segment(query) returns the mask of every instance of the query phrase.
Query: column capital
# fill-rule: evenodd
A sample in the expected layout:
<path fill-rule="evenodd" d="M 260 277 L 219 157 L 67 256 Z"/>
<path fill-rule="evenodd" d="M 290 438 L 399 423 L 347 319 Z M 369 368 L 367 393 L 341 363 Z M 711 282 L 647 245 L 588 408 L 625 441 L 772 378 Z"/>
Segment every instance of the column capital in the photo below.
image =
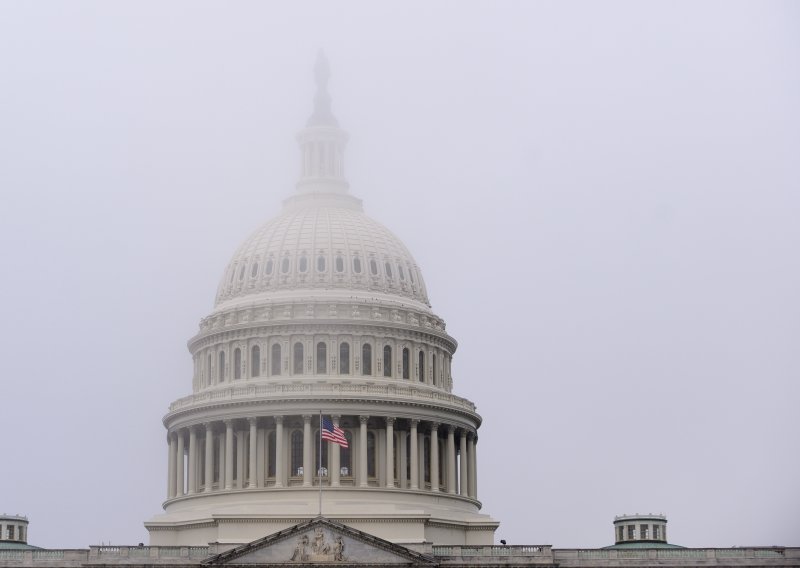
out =
<path fill-rule="evenodd" d="M 431 431 L 437 431 L 438 433 L 438 429 L 441 424 L 437 422 L 432 422 L 431 421 L 430 426 Z"/>
<path fill-rule="evenodd" d="M 420 420 L 416 419 L 411 419 L 410 422 L 410 426 L 416 428 L 419 424 Z"/>
<path fill-rule="evenodd" d="M 370 417 L 366 415 L 360 415 L 359 418 L 360 423 L 362 424 L 366 424 L 368 421 Z"/>
<path fill-rule="evenodd" d="M 337 414 L 330 414 L 332 421 L 337 422 L 338 422 L 339 419 L 340 421 L 341 415 Z"/>
<path fill-rule="evenodd" d="M 395 417 L 386 417 L 385 420 L 386 420 L 386 424 L 391 426 L 392 425 L 393 425 L 396 419 Z"/>
<path fill-rule="evenodd" d="M 311 419 L 312 419 L 313 415 L 309 414 L 303 414 L 302 417 L 304 421 L 304 423 L 310 423 Z"/>
<path fill-rule="evenodd" d="M 213 422 L 209 421 L 205 422 L 203 424 L 207 432 L 209 432 L 213 430 Z"/>
<path fill-rule="evenodd" d="M 279 416 L 274 416 L 273 418 L 276 424 L 282 424 L 284 419 L 285 418 L 281 415 L 277 415 Z"/>
<path fill-rule="evenodd" d="M 446 426 L 445 426 L 448 433 L 449 434 L 454 434 L 456 429 L 456 426 L 452 424 L 446 424 Z"/>
<path fill-rule="evenodd" d="M 257 418 L 255 417 L 250 417 L 246 420 L 248 420 L 248 422 L 251 426 L 256 425 L 257 425 Z"/>
<path fill-rule="evenodd" d="M 233 425 L 233 419 L 224 419 L 223 422 L 224 423 L 226 427 L 232 427 Z"/>

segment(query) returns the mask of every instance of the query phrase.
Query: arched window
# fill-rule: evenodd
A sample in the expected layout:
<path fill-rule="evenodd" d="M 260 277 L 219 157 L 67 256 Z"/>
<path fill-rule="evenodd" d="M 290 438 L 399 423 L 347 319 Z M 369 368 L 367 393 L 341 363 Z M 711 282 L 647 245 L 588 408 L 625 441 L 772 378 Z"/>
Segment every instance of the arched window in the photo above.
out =
<path fill-rule="evenodd" d="M 409 366 L 410 368 L 410 353 L 408 348 L 404 348 L 402 352 L 402 379 L 409 379 L 410 377 Z"/>
<path fill-rule="evenodd" d="M 372 376 L 372 349 L 370 344 L 366 343 L 362 345 L 362 374 L 368 376 Z"/>
<path fill-rule="evenodd" d="M 271 257 L 267 262 L 265 266 L 265 274 L 267 275 L 271 275 L 273 271 L 274 263 L 273 259 Z"/>
<path fill-rule="evenodd" d="M 251 373 L 251 377 L 260 377 L 260 348 L 257 344 L 251 347 L 250 369 Z"/>
<path fill-rule="evenodd" d="M 353 272 L 356 274 L 360 274 L 362 270 L 361 261 L 360 257 L 356 256 L 353 259 Z"/>
<path fill-rule="evenodd" d="M 344 270 L 344 260 L 342 256 L 341 255 L 337 255 L 335 259 L 335 271 L 339 273 L 343 272 Z"/>
<path fill-rule="evenodd" d="M 398 271 L 399 277 L 401 281 L 405 281 L 405 274 L 404 269 L 402 264 L 398 264 Z"/>
<path fill-rule="evenodd" d="M 326 268 L 326 259 L 324 256 L 320 255 L 317 259 L 317 271 L 320 272 L 325 272 Z"/>
<path fill-rule="evenodd" d="M 370 271 L 373 276 L 379 275 L 378 274 L 378 267 L 377 263 L 375 259 L 370 259 Z"/>
<path fill-rule="evenodd" d="M 300 342 L 295 342 L 293 349 L 293 374 L 298 375 L 303 373 L 303 360 L 304 356 L 303 349 L 303 344 Z"/>
<path fill-rule="evenodd" d="M 281 348 L 280 344 L 274 343 L 271 348 L 271 375 L 281 375 L 281 369 L 282 365 L 281 360 Z"/>
<path fill-rule="evenodd" d="M 386 275 L 389 280 L 393 279 L 391 264 L 387 261 L 386 263 L 385 261 L 385 269 Z"/>
<path fill-rule="evenodd" d="M 350 347 L 348 342 L 344 342 L 340 344 L 339 355 L 339 374 L 350 374 Z"/>
<path fill-rule="evenodd" d="M 320 450 L 319 446 L 315 447 L 314 452 L 314 470 L 316 476 L 327 477 L 328 473 L 327 471 L 320 471 L 320 468 L 328 469 L 328 450 L 329 444 L 325 441 L 321 446 L 322 455 L 320 461 Z M 319 441 L 319 430 L 314 430 L 313 439 Z"/>
<path fill-rule="evenodd" d="M 349 430 L 345 430 L 345 437 L 348 443 L 348 448 L 342 447 L 340 449 L 340 475 L 346 477 L 352 476 L 352 453 L 351 451 L 353 443 L 352 435 Z"/>
<path fill-rule="evenodd" d="M 316 370 L 317 374 L 327 374 L 327 346 L 325 342 L 318 342 L 316 348 Z"/>
<path fill-rule="evenodd" d="M 425 358 L 424 353 L 421 349 L 418 354 L 419 378 L 419 382 L 424 382 L 425 376 Z"/>
<path fill-rule="evenodd" d="M 276 432 L 273 430 L 269 432 L 267 439 L 268 447 L 267 473 L 267 477 L 271 478 L 275 478 L 276 450 Z"/>
<path fill-rule="evenodd" d="M 220 350 L 218 357 L 218 382 L 224 382 L 225 374 L 225 352 Z"/>
<path fill-rule="evenodd" d="M 259 268 L 258 262 L 254 262 L 254 263 L 251 268 L 251 278 L 253 278 L 257 275 L 258 271 L 258 266 Z"/>
<path fill-rule="evenodd" d="M 307 258 L 304 254 L 303 256 L 301 256 L 299 260 L 299 264 L 298 268 L 299 272 L 303 273 L 307 272 L 308 266 L 308 262 Z"/>
<path fill-rule="evenodd" d="M 376 464 L 376 438 L 374 432 L 368 432 L 367 437 L 367 478 L 375 478 L 377 469 Z"/>
<path fill-rule="evenodd" d="M 281 262 L 281 272 L 285 274 L 289 272 L 290 265 L 290 261 L 288 257 L 284 257 Z"/>
<path fill-rule="evenodd" d="M 291 457 L 290 464 L 291 468 L 290 472 L 291 476 L 299 476 L 303 475 L 303 467 L 304 439 L 303 432 L 299 430 L 294 430 L 291 435 L 291 449 L 290 453 Z"/>
<path fill-rule="evenodd" d="M 433 384 L 438 386 L 437 382 L 438 378 L 437 369 L 437 359 L 436 354 L 432 354 L 432 378 Z"/>
<path fill-rule="evenodd" d="M 241 349 L 237 347 L 234 351 L 234 380 L 238 380 L 241 379 Z"/>
<path fill-rule="evenodd" d="M 392 377 L 392 353 L 391 346 L 387 345 L 383 347 L 383 377 Z"/>
<path fill-rule="evenodd" d="M 212 368 L 213 359 L 211 354 L 209 353 L 207 356 L 207 365 L 206 374 L 208 385 L 211 385 L 213 381 Z"/>

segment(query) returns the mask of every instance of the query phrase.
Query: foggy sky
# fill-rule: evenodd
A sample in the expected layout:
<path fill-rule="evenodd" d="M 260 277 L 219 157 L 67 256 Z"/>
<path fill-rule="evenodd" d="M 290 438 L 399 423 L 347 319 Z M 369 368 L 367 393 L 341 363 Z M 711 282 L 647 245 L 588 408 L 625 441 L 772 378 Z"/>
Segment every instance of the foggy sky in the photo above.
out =
<path fill-rule="evenodd" d="M 159 512 L 166 493 L 166 436 L 161 420 L 170 402 L 191 390 L 191 360 L 185 345 L 211 307 L 219 278 L 240 241 L 280 210 L 300 171 L 295 136 L 311 112 L 314 57 L 321 46 L 331 61 L 333 110 L 350 137 L 345 160 L 352 193 L 364 199 L 366 212 L 402 238 L 422 268 L 434 310 L 460 344 L 453 363 L 454 392 L 475 401 L 484 420 L 479 443 L 479 497 L 509 543 L 592 548 L 613 544 L 612 517 L 625 513 L 665 513 L 671 542 L 687 546 L 800 545 L 800 221 L 800 4 L 777 2 L 362 2 L 9 2 L 0 3 L 0 256 L 2 267 L 0 512 L 30 516 L 30 543 L 48 548 L 148 542 L 142 522 Z"/>

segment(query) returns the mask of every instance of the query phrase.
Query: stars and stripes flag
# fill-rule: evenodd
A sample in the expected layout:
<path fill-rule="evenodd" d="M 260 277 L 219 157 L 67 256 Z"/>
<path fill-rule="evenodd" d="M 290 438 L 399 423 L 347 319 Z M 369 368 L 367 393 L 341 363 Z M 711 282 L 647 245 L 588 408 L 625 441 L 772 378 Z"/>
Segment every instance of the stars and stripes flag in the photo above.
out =
<path fill-rule="evenodd" d="M 323 417 L 322 420 L 321 439 L 329 441 L 338 444 L 344 448 L 348 448 L 348 443 L 343 430 L 337 426 L 334 425 L 331 419 L 327 417 Z"/>

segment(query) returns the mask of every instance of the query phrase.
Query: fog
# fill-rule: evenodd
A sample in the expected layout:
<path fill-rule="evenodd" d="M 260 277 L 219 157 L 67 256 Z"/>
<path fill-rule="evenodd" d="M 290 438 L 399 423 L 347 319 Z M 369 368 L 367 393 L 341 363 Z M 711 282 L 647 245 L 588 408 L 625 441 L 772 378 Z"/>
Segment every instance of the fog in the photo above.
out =
<path fill-rule="evenodd" d="M 687 546 L 800 545 L 800 254 L 800 4 L 789 2 L 224 2 L 8 2 L 0 4 L 0 239 L 2 266 L 0 512 L 29 515 L 31 545 L 61 547 L 148 542 L 142 522 L 160 512 L 166 495 L 167 439 L 161 420 L 170 402 L 191 390 L 191 360 L 185 345 L 209 311 L 227 260 L 247 234 L 278 213 L 300 170 L 295 136 L 312 111 L 314 58 L 322 47 L 331 63 L 333 111 L 351 138 L 345 159 L 351 192 L 364 200 L 366 212 L 402 238 L 422 269 L 434 309 L 460 344 L 453 363 L 454 392 L 475 401 L 484 420 L 479 442 L 479 497 L 507 543 L 599 548 L 613 543 L 612 518 L 622 513 L 666 513 L 670 542 Z"/>

